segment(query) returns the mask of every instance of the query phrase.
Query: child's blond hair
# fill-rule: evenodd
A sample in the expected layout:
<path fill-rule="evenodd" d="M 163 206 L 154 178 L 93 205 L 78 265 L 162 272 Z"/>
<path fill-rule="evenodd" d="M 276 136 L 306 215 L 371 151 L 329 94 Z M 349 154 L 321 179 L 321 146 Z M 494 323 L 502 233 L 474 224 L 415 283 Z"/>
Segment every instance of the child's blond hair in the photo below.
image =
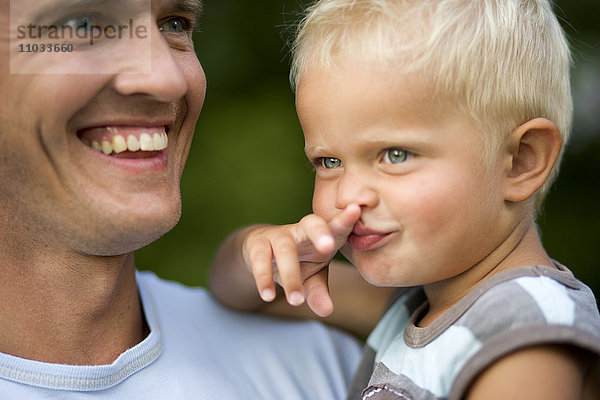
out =
<path fill-rule="evenodd" d="M 436 96 L 455 104 L 484 131 L 490 133 L 486 141 L 486 160 L 516 127 L 533 118 L 542 117 L 556 123 L 563 140 L 563 150 L 569 135 L 572 116 L 572 102 L 569 77 L 570 53 L 565 35 L 548 0 L 320 0 L 309 8 L 305 17 L 300 23 L 293 47 L 293 59 L 290 79 L 294 90 L 307 67 L 332 68 L 343 57 L 359 64 L 365 62 L 380 64 L 399 73 L 418 74 L 429 82 Z M 557 175 L 562 151 L 548 179 L 536 195 L 536 209 L 540 208 L 549 187 Z"/>

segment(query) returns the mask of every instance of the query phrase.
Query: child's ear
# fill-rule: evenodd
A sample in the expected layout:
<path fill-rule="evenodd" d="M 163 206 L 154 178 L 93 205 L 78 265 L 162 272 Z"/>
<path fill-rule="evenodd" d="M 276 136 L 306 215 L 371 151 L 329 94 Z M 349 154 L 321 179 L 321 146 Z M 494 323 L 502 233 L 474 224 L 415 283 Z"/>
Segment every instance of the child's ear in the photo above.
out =
<path fill-rule="evenodd" d="M 509 154 L 512 160 L 510 168 L 506 177 L 505 200 L 512 202 L 522 202 L 534 194 L 546 180 L 560 152 L 562 145 L 562 139 L 558 129 L 555 124 L 545 118 L 535 118 L 516 128 L 511 134 L 509 145 Z"/>

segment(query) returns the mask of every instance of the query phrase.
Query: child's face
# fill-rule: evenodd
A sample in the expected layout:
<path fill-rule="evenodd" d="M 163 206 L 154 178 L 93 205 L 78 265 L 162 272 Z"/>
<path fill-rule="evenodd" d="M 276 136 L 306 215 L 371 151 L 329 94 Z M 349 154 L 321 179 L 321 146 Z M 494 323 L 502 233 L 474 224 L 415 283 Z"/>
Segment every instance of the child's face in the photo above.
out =
<path fill-rule="evenodd" d="M 505 222 L 502 176 L 507 169 L 506 157 L 496 156 L 487 169 L 482 162 L 483 135 L 469 120 L 448 106 L 433 105 L 427 91 L 413 79 L 399 78 L 388 72 L 353 66 L 330 73 L 308 70 L 300 81 L 297 93 L 298 114 L 304 131 L 307 157 L 316 165 L 316 178 L 313 202 L 314 212 L 328 220 L 352 202 L 362 207 L 361 217 L 342 249 L 343 254 L 355 264 L 369 282 L 382 286 L 409 286 L 435 282 L 458 275 L 481 261 L 502 242 L 511 228 Z"/>

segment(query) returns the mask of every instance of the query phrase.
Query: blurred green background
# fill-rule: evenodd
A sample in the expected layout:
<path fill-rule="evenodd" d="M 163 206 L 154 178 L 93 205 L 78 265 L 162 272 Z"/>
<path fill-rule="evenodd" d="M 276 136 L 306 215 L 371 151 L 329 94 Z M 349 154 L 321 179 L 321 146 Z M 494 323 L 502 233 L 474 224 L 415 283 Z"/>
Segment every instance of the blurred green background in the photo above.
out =
<path fill-rule="evenodd" d="M 162 277 L 193 285 L 206 285 L 208 264 L 217 246 L 228 233 L 240 226 L 258 222 L 287 223 L 295 221 L 310 211 L 313 179 L 312 172 L 303 154 L 303 139 L 294 108 L 294 98 L 288 84 L 289 55 L 286 43 L 290 40 L 293 25 L 307 1 L 294 0 L 245 1 L 239 0 L 205 0 L 205 11 L 199 22 L 200 30 L 196 35 L 196 50 L 207 76 L 208 85 L 206 101 L 197 126 L 195 137 L 182 182 L 183 214 L 179 225 L 160 240 L 135 254 L 139 269 L 151 269 Z M 576 108 L 574 130 L 559 179 L 551 192 L 539 221 L 544 243 L 550 255 L 570 268 L 600 296 L 600 272 L 597 257 L 600 246 L 600 87 L 600 2 L 596 0 L 556 0 L 556 10 L 571 41 L 574 53 L 573 84 Z"/>

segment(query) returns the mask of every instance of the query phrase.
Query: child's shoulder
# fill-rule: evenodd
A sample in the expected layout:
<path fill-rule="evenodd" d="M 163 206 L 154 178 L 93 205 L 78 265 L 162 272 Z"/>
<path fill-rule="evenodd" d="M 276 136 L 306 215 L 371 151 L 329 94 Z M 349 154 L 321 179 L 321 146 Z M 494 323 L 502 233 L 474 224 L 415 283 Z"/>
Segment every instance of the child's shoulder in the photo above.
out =
<path fill-rule="evenodd" d="M 548 345 L 571 346 L 587 351 L 600 357 L 600 316 L 594 295 L 586 285 L 576 279 L 566 267 L 556 263 L 556 268 L 534 266 L 515 269 L 497 275 L 482 284 L 466 297 L 459 312 L 463 312 L 451 325 L 467 330 L 477 350 L 465 362 L 461 370 L 455 378 L 453 393 L 461 393 L 482 370 L 502 357 L 515 351 L 529 347 Z"/>
<path fill-rule="evenodd" d="M 415 387 L 415 393 L 427 393 L 442 397 L 464 392 L 474 378 L 484 369 L 505 355 L 525 347 L 549 344 L 570 345 L 584 349 L 600 357 L 600 318 L 593 294 L 585 285 L 574 278 L 570 271 L 558 264 L 556 269 L 547 267 L 525 267 L 503 272 L 484 281 L 433 323 L 425 327 L 420 327 L 415 323 L 427 306 L 421 290 L 416 288 L 404 293 L 389 309 L 367 342 L 373 353 L 376 367 L 369 383 L 374 390 L 387 385 L 391 387 Z"/>
<path fill-rule="evenodd" d="M 492 277 L 482 283 L 457 304 L 456 310 L 452 310 L 458 317 L 452 323 L 469 327 L 474 334 L 482 339 L 487 339 L 503 332 L 535 327 L 548 326 L 556 327 L 561 326 L 586 330 L 596 334 L 600 331 L 600 318 L 594 295 L 588 287 L 576 279 L 566 267 L 556 263 L 556 268 L 540 266 L 523 267 L 503 272 Z"/>
<path fill-rule="evenodd" d="M 600 316 L 594 295 L 586 285 L 576 279 L 566 267 L 556 263 L 556 268 L 541 266 L 532 266 L 517 268 L 500 273 L 485 280 L 427 328 L 418 328 L 414 323 L 418 317 L 418 312 L 414 313 L 404 335 L 409 344 L 416 347 L 422 347 L 453 332 L 469 336 L 478 347 L 492 347 L 500 353 L 529 346 L 558 343 L 593 348 L 600 354 Z"/>
<path fill-rule="evenodd" d="M 466 328 L 478 341 L 483 342 L 496 336 L 525 329 L 532 329 L 536 331 L 536 338 L 542 341 L 540 330 L 565 328 L 581 330 L 589 333 L 597 338 L 600 334 L 600 316 L 594 294 L 587 286 L 575 278 L 569 269 L 556 262 L 556 268 L 541 266 L 520 267 L 500 273 L 485 280 L 428 327 L 422 328 L 416 326 L 416 322 L 427 306 L 426 300 L 422 288 L 416 288 L 399 290 L 398 294 L 371 335 L 369 342 L 377 342 L 376 348 L 381 348 L 395 336 L 402 332 L 409 345 L 416 347 L 423 347 L 439 337 L 451 327 Z"/>

